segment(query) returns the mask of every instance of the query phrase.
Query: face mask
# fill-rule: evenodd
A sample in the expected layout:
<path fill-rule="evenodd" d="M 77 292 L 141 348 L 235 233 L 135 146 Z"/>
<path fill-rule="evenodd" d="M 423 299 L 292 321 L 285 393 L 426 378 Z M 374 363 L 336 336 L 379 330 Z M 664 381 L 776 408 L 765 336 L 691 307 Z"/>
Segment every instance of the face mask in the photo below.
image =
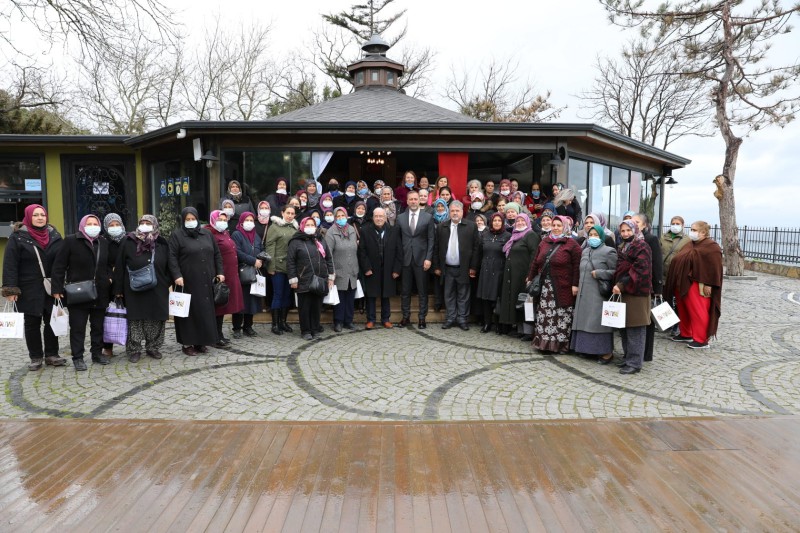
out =
<path fill-rule="evenodd" d="M 228 208 L 227 208 L 222 211 L 229 217 L 233 216 L 234 212 L 235 212 L 234 209 Z"/>
<path fill-rule="evenodd" d="M 700 236 L 699 232 L 693 231 L 690 230 L 689 235 L 690 239 L 693 241 L 698 241 L 700 237 Z"/>
<path fill-rule="evenodd" d="M 507 195 L 510 194 L 510 190 L 506 189 L 501 189 L 500 193 L 503 195 Z"/>
<path fill-rule="evenodd" d="M 631 242 L 633 240 L 634 236 L 635 235 L 631 235 L 628 237 L 622 237 L 622 240 L 625 242 Z"/>
<path fill-rule="evenodd" d="M 228 227 L 228 225 L 227 221 L 221 221 L 219 220 L 215 222 L 214 226 L 217 231 L 221 232 L 225 231 Z"/>
<path fill-rule="evenodd" d="M 270 210 L 260 210 L 259 212 L 259 216 L 261 216 L 263 218 L 267 218 L 270 216 L 271 212 Z"/>
<path fill-rule="evenodd" d="M 367 189 L 359 189 L 358 192 L 359 195 L 362 196 L 366 196 L 369 192 L 369 190 Z"/>
<path fill-rule="evenodd" d="M 328 223 L 333 223 L 334 219 L 334 217 L 332 216 L 325 216 L 325 221 Z"/>
<path fill-rule="evenodd" d="M 331 192 L 338 191 L 338 184 L 334 184 L 329 184 L 327 188 L 328 191 Z"/>
<path fill-rule="evenodd" d="M 376 195 L 380 195 L 382 191 L 382 188 L 380 187 L 378 188 L 376 188 L 374 192 L 375 192 Z"/>
<path fill-rule="evenodd" d="M 153 228 L 153 226 L 149 224 L 142 224 L 138 226 L 138 231 L 142 233 L 147 233 L 152 232 Z"/>
<path fill-rule="evenodd" d="M 323 207 L 328 208 L 332 207 L 332 202 L 328 200 L 327 200 L 322 203 Z"/>
<path fill-rule="evenodd" d="M 670 229 L 673 234 L 677 234 L 682 233 L 684 227 L 680 224 L 672 224 L 670 228 Z"/>
<path fill-rule="evenodd" d="M 385 205 L 390 205 L 392 202 L 392 200 L 384 200 L 383 203 Z"/>
<path fill-rule="evenodd" d="M 482 202 L 476 201 L 471 204 L 472 209 L 477 210 L 481 209 L 482 205 L 483 206 Z"/>
<path fill-rule="evenodd" d="M 242 226 L 245 231 L 252 231 L 255 227 L 255 223 L 251 221 L 246 221 L 248 222 L 244 222 Z"/>
<path fill-rule="evenodd" d="M 285 188 L 278 188 L 276 191 L 277 194 L 287 194 L 287 192 Z"/>
<path fill-rule="evenodd" d="M 314 235 L 316 232 L 316 228 L 314 227 L 305 227 L 304 229 L 304 233 L 308 235 Z"/>
<path fill-rule="evenodd" d="M 340 219 L 336 220 L 336 222 L 339 227 L 343 227 L 347 224 L 347 220 L 345 219 Z"/>
<path fill-rule="evenodd" d="M 316 226 L 320 226 L 321 222 L 322 221 L 318 218 L 313 218 L 314 222 L 315 222 Z"/>
<path fill-rule="evenodd" d="M 414 184 L 412 183 L 405 183 L 405 185 L 408 189 L 412 189 L 414 186 Z"/>
<path fill-rule="evenodd" d="M 302 208 L 307 206 L 307 202 L 301 200 L 300 204 Z"/>
<path fill-rule="evenodd" d="M 113 226 L 115 227 L 110 227 L 108 230 L 108 234 L 113 237 L 117 237 L 123 234 L 124 233 L 124 229 L 122 227 L 118 226 Z"/>
<path fill-rule="evenodd" d="M 478 230 L 479 232 L 483 232 L 485 230 L 485 226 L 478 226 Z"/>
<path fill-rule="evenodd" d="M 185 221 L 184 226 L 185 228 L 189 229 L 193 229 L 197 228 L 198 224 L 198 220 L 192 220 L 190 221 Z"/>
<path fill-rule="evenodd" d="M 589 245 L 593 248 L 595 248 L 599 247 L 602 243 L 602 241 L 597 237 L 590 237 L 588 240 Z"/>
<path fill-rule="evenodd" d="M 540 191 L 532 191 L 532 196 L 535 200 L 536 199 L 540 198 Z"/>
<path fill-rule="evenodd" d="M 100 233 L 100 227 L 98 226 L 86 226 L 84 229 L 85 233 L 90 237 L 93 238 L 97 237 Z"/>
<path fill-rule="evenodd" d="M 355 196 L 355 192 L 347 191 L 345 194 L 346 196 L 351 198 Z"/>

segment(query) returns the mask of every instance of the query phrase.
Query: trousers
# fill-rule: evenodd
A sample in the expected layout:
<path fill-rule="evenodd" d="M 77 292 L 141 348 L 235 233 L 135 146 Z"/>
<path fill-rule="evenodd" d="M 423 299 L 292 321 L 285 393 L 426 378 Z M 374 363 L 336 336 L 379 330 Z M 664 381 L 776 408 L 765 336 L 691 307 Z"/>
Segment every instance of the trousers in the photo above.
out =
<path fill-rule="evenodd" d="M 323 297 L 310 293 L 297 293 L 298 301 L 298 309 L 301 334 L 317 332 L 319 328 Z"/>
<path fill-rule="evenodd" d="M 624 354 L 624 361 L 627 366 L 635 368 L 641 369 L 643 365 L 647 326 L 640 326 L 636 327 L 631 327 L 620 329 Z"/>
<path fill-rule="evenodd" d="M 419 311 L 418 316 L 420 320 L 425 320 L 428 310 L 428 272 L 424 271 L 423 266 L 411 265 L 403 268 L 401 278 L 402 283 L 401 298 L 401 309 L 403 318 L 409 319 L 411 312 L 411 298 L 412 288 L 416 285 L 419 301 Z"/>
<path fill-rule="evenodd" d="M 708 340 L 708 327 L 710 319 L 711 298 L 706 298 L 700 295 L 698 282 L 694 282 L 689 289 L 688 293 L 685 298 L 677 294 L 675 297 L 678 310 L 678 315 L 680 319 L 680 335 L 684 337 L 690 337 L 695 341 L 704 345 Z"/>
<path fill-rule="evenodd" d="M 31 359 L 41 359 L 46 356 L 57 356 L 59 348 L 58 338 L 55 336 L 49 323 L 53 305 L 53 300 L 45 297 L 45 305 L 42 316 L 24 314 L 24 330 L 26 345 Z M 42 323 L 44 323 L 44 330 L 42 334 Z M 41 339 L 44 338 L 44 347 Z"/>
<path fill-rule="evenodd" d="M 446 322 L 450 323 L 467 324 L 470 308 L 470 282 L 460 282 L 461 269 L 466 267 L 454 266 L 445 266 L 442 275 L 444 278 L 444 292 L 446 311 Z"/>
<path fill-rule="evenodd" d="M 105 315 L 105 309 L 101 308 L 97 309 L 93 308 L 69 308 L 70 342 L 71 351 L 73 359 L 82 359 L 85 351 L 84 345 L 88 320 L 90 328 L 90 352 L 92 356 L 100 356 L 103 348 L 103 323 Z"/>

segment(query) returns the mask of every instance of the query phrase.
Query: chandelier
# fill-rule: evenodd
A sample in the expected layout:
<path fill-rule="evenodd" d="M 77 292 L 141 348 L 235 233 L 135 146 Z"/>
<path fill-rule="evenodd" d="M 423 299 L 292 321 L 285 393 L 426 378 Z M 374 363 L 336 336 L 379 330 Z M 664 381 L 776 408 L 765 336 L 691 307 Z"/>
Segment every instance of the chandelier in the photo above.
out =
<path fill-rule="evenodd" d="M 385 165 L 385 157 L 391 155 L 391 151 L 363 151 L 363 150 L 359 153 L 362 155 L 366 155 L 366 163 L 374 165 Z"/>

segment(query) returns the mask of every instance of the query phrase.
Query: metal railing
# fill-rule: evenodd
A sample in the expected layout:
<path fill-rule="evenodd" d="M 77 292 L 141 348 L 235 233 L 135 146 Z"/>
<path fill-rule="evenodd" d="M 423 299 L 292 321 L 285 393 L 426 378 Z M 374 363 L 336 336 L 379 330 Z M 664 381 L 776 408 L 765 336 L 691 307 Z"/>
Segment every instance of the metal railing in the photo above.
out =
<path fill-rule="evenodd" d="M 784 264 L 800 264 L 800 228 L 772 228 L 744 226 L 738 228 L 740 246 L 746 258 Z M 720 226 L 715 225 L 711 227 L 711 237 L 721 245 L 722 233 Z M 668 232 L 670 227 L 666 226 L 663 231 Z M 688 233 L 688 227 L 684 230 Z"/>

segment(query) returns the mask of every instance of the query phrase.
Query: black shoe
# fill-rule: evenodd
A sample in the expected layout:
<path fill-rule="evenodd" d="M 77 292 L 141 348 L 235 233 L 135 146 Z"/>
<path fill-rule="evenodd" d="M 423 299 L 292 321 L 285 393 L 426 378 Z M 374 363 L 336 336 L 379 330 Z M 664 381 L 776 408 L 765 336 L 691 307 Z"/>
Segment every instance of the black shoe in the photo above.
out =
<path fill-rule="evenodd" d="M 410 327 L 411 323 L 409 318 L 404 318 L 406 317 L 402 318 L 399 324 L 399 327 Z"/>
<path fill-rule="evenodd" d="M 141 358 L 141 353 L 139 352 L 134 352 L 129 355 L 129 362 L 133 363 L 137 363 Z"/>
<path fill-rule="evenodd" d="M 73 365 L 76 371 L 85 371 L 87 370 L 87 366 L 83 358 L 73 358 Z"/>
<path fill-rule="evenodd" d="M 302 334 L 301 337 L 303 340 L 310 341 L 314 338 L 312 334 L 307 332 Z"/>
<path fill-rule="evenodd" d="M 616 365 L 616 366 L 621 368 L 627 366 L 627 364 L 624 359 L 614 364 Z"/>
<path fill-rule="evenodd" d="M 244 336 L 243 335 L 241 330 L 233 330 L 233 331 L 232 335 L 234 339 L 240 339 Z"/>
<path fill-rule="evenodd" d="M 434 305 L 434 311 L 437 312 L 441 312 L 441 311 L 443 307 L 441 304 L 438 304 Z"/>
<path fill-rule="evenodd" d="M 492 328 L 491 324 L 484 324 L 480 331 L 482 333 L 488 333 Z"/>
<path fill-rule="evenodd" d="M 281 328 L 284 332 L 291 333 L 293 332 L 293 328 L 288 325 L 287 321 L 289 309 L 287 308 L 282 309 L 282 313 L 281 317 L 282 317 L 280 324 Z"/>
<path fill-rule="evenodd" d="M 336 333 L 342 332 L 342 324 L 338 323 L 335 323 L 333 329 Z"/>
<path fill-rule="evenodd" d="M 28 370 L 31 371 L 36 371 L 40 370 L 43 366 L 43 359 L 31 359 L 30 363 L 28 365 Z"/>
<path fill-rule="evenodd" d="M 106 365 L 110 364 L 110 359 L 102 355 L 92 355 L 91 358 L 93 363 L 94 363 L 102 365 Z"/>
<path fill-rule="evenodd" d="M 425 320 L 420 320 L 418 324 L 418 329 L 423 330 L 427 328 Z"/>
<path fill-rule="evenodd" d="M 680 335 L 676 335 L 671 338 L 672 341 L 678 342 L 689 343 L 693 342 L 693 338 L 691 337 L 685 337 Z"/>
<path fill-rule="evenodd" d="M 465 323 L 461 323 L 460 325 L 459 323 L 459 328 L 463 331 L 467 331 L 470 329 L 469 325 Z"/>
<path fill-rule="evenodd" d="M 283 331 L 281 327 L 281 323 L 280 312 L 282 312 L 278 309 L 272 309 L 272 325 L 271 330 L 273 334 L 278 335 L 282 335 Z"/>
<path fill-rule="evenodd" d="M 638 373 L 642 370 L 641 369 L 628 366 L 623 366 L 619 371 L 620 374 L 633 374 Z"/>
<path fill-rule="evenodd" d="M 247 328 L 243 328 L 243 334 L 248 337 L 257 337 L 258 335 L 256 331 L 251 327 Z"/>
<path fill-rule="evenodd" d="M 146 354 L 150 357 L 158 360 L 163 358 L 163 355 L 157 350 L 146 350 Z"/>
<path fill-rule="evenodd" d="M 707 343 L 700 343 L 696 341 L 691 341 L 687 346 L 692 349 L 709 349 L 709 344 Z"/>
<path fill-rule="evenodd" d="M 350 323 L 351 324 L 344 324 L 343 327 L 348 330 L 354 331 L 356 330 L 356 326 L 354 324 Z"/>
<path fill-rule="evenodd" d="M 614 360 L 613 354 L 607 358 L 602 357 L 602 356 L 598 357 L 597 362 L 598 364 L 603 365 L 607 365 L 611 364 Z M 624 367 L 624 363 L 623 361 L 623 365 Z"/>
<path fill-rule="evenodd" d="M 444 322 L 446 323 L 442 324 L 441 329 L 445 329 L 446 330 L 452 328 L 454 325 L 454 323 L 450 322 Z"/>

